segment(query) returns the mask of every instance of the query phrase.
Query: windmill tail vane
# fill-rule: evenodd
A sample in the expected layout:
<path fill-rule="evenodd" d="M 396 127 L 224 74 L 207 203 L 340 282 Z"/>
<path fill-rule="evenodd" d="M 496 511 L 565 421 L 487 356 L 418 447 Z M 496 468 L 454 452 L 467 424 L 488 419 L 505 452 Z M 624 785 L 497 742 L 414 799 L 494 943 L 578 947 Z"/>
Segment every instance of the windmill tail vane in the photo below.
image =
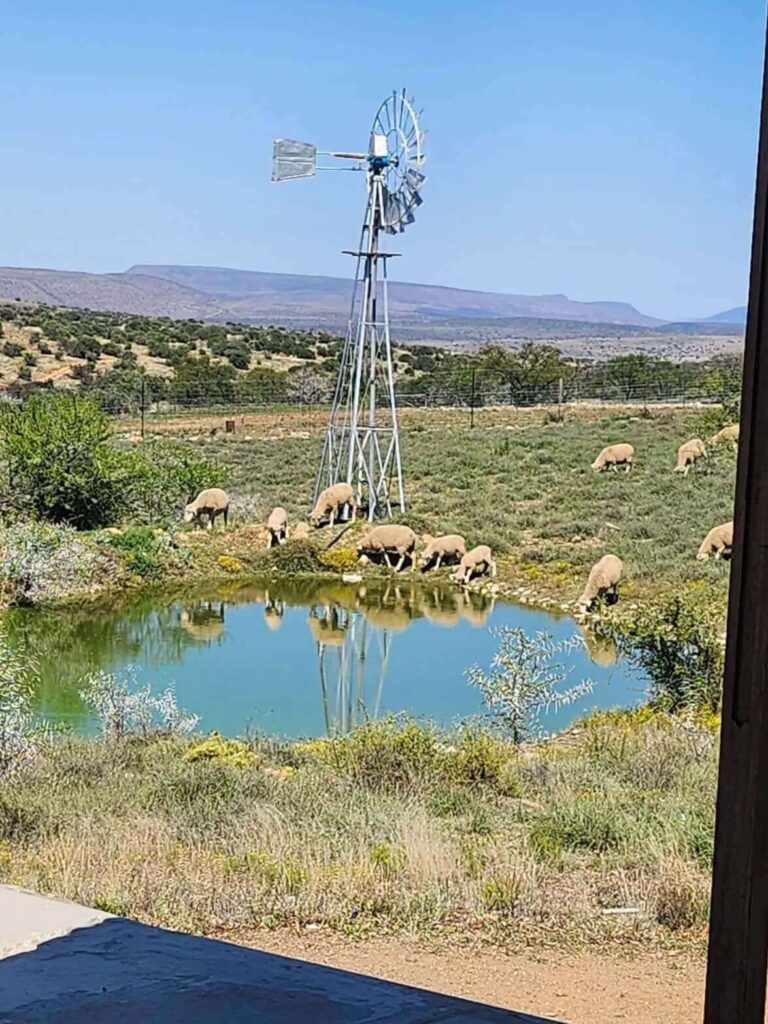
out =
<path fill-rule="evenodd" d="M 280 138 L 274 142 L 272 181 L 280 181 L 314 176 L 317 170 L 343 169 L 366 172 L 367 202 L 357 250 L 344 250 L 357 259 L 350 317 L 315 485 L 315 498 L 324 487 L 343 481 L 354 485 L 359 507 L 367 509 L 368 518 L 391 515 L 395 508 L 405 511 L 405 495 L 394 381 L 394 365 L 389 317 L 388 260 L 398 255 L 383 249 L 381 236 L 399 234 L 414 222 L 416 209 L 422 205 L 421 190 L 426 180 L 422 170 L 425 160 L 419 116 L 404 91 L 392 93 L 380 106 L 374 118 L 367 153 L 318 150 L 313 144 Z M 356 163 L 351 167 L 319 167 L 318 155 Z"/>

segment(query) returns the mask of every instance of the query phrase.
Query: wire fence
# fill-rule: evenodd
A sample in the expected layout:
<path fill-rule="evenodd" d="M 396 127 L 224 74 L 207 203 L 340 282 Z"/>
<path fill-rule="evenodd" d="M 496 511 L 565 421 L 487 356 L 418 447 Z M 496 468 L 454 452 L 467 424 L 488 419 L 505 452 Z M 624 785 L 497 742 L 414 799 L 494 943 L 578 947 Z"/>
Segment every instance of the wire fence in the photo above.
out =
<path fill-rule="evenodd" d="M 538 380 L 480 368 L 399 378 L 394 389 L 399 410 L 450 409 L 466 416 L 468 425 L 474 426 L 483 410 L 540 408 L 559 410 L 580 405 L 591 405 L 648 407 L 655 405 L 720 405 L 739 399 L 740 380 L 737 372 L 693 375 L 681 367 L 679 373 L 668 373 L 644 380 L 612 379 L 589 373 Z M 227 418 L 258 411 L 330 413 L 335 381 L 331 375 L 309 370 L 256 379 L 248 377 L 188 381 L 147 376 L 135 381 L 103 385 L 97 377 L 91 385 L 84 384 L 73 394 L 90 395 L 112 416 L 140 420 L 143 433 L 153 421 L 181 415 L 215 415 Z"/>
<path fill-rule="evenodd" d="M 476 370 L 463 377 L 431 375 L 428 381 L 399 381 L 395 388 L 397 407 L 403 410 L 451 409 L 465 414 L 471 426 L 484 409 L 563 409 L 568 406 L 591 405 L 649 407 L 655 405 L 719 405 L 739 398 L 739 379 L 677 379 L 620 382 L 569 377 L 534 383 Z M 190 414 L 238 415 L 249 412 L 268 411 L 331 412 L 333 381 L 318 378 L 295 382 L 293 387 L 269 381 L 257 382 L 245 380 L 211 384 L 175 382 L 156 393 L 152 378 L 147 378 L 139 387 L 114 393 L 93 391 L 105 410 L 113 415 L 140 419 L 144 427 L 154 419 Z"/>

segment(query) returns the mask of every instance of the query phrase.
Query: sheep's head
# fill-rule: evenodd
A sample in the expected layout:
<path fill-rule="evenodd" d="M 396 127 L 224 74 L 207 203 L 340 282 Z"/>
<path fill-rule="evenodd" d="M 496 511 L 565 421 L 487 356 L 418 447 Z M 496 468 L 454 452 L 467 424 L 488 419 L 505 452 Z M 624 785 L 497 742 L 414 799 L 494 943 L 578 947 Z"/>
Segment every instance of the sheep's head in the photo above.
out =
<path fill-rule="evenodd" d="M 705 548 L 700 548 L 696 556 L 698 561 L 707 561 L 709 558 L 709 550 Z"/>
<path fill-rule="evenodd" d="M 197 516 L 197 509 L 193 502 L 184 507 L 182 518 L 185 523 L 191 523 Z"/>
<path fill-rule="evenodd" d="M 592 463 L 591 468 L 596 471 L 600 470 L 603 466 L 603 462 L 600 456 Z"/>

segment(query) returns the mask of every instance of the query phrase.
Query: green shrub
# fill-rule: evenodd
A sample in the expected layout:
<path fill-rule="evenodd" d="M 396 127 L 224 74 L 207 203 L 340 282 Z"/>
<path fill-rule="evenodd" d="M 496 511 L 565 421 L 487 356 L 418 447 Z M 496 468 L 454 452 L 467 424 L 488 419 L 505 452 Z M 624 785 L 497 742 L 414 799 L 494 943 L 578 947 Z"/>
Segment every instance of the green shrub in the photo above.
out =
<path fill-rule="evenodd" d="M 284 544 L 269 550 L 266 557 L 273 567 L 284 573 L 314 573 L 321 571 L 322 567 L 317 550 L 309 540 L 298 540 L 289 540 Z"/>
<path fill-rule="evenodd" d="M 122 516 L 138 523 L 166 522 L 176 518 L 185 504 L 204 488 L 220 486 L 226 478 L 222 468 L 199 454 L 192 446 L 173 440 L 158 440 L 147 442 L 124 454 L 121 478 L 122 490 Z"/>
<path fill-rule="evenodd" d="M 66 396 L 46 396 L 32 396 L 23 406 L 4 410 L 0 415 L 0 455 L 8 465 L 13 487 L 26 496 L 33 510 L 40 518 L 72 525 L 80 529 L 94 528 L 114 521 L 119 512 L 120 502 L 116 453 L 108 443 L 111 430 L 107 417 L 93 401 Z"/>
<path fill-rule="evenodd" d="M 17 500 L 41 519 L 68 524 L 79 529 L 95 529 L 126 518 L 141 522 L 157 521 L 171 516 L 203 487 L 220 485 L 224 473 L 190 446 L 172 441 L 154 441 L 126 452 L 118 449 L 111 443 L 111 425 L 107 416 L 94 399 L 57 395 L 33 396 L 22 406 L 0 412 L 0 456 L 7 464 Z"/>
<path fill-rule="evenodd" d="M 148 579 L 157 579 L 163 574 L 162 562 L 158 556 L 161 548 L 161 542 L 155 536 L 153 529 L 147 526 L 132 526 L 121 533 L 105 538 L 103 542 L 120 553 L 127 568 L 133 573 Z"/>
<path fill-rule="evenodd" d="M 652 704 L 656 707 L 667 712 L 704 708 L 717 710 L 720 704 L 724 659 L 724 645 L 722 637 L 722 622 L 717 610 L 696 594 L 684 595 L 641 607 L 630 620 L 604 623 L 600 627 L 599 631 L 617 644 L 623 656 L 638 667 L 650 679 Z"/>
<path fill-rule="evenodd" d="M 540 854 L 557 854 L 564 850 L 587 850 L 598 853 L 616 849 L 622 842 L 622 821 L 616 807 L 602 794 L 584 794 L 573 802 L 561 804 L 534 822 L 529 831 L 529 840 L 534 850 Z"/>
<path fill-rule="evenodd" d="M 442 765 L 445 755 L 433 731 L 414 723 L 400 725 L 396 719 L 389 718 L 378 722 L 369 722 L 347 735 L 314 745 L 315 754 L 341 774 L 350 776 L 360 783 L 371 788 L 401 788 L 436 777 Z"/>

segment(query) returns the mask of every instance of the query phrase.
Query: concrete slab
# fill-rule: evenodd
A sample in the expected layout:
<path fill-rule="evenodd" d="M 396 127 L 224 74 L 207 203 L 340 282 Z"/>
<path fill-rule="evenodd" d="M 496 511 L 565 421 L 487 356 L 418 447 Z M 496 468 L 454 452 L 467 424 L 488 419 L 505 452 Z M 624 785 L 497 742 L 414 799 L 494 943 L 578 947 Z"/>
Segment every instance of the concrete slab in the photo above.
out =
<path fill-rule="evenodd" d="M 188 1024 L 199 1021 L 209 1024 L 443 1024 L 547 1024 L 543 1020 L 365 976 L 221 942 L 151 927 L 0 885 L 0 1024 L 155 1024 Z"/>

